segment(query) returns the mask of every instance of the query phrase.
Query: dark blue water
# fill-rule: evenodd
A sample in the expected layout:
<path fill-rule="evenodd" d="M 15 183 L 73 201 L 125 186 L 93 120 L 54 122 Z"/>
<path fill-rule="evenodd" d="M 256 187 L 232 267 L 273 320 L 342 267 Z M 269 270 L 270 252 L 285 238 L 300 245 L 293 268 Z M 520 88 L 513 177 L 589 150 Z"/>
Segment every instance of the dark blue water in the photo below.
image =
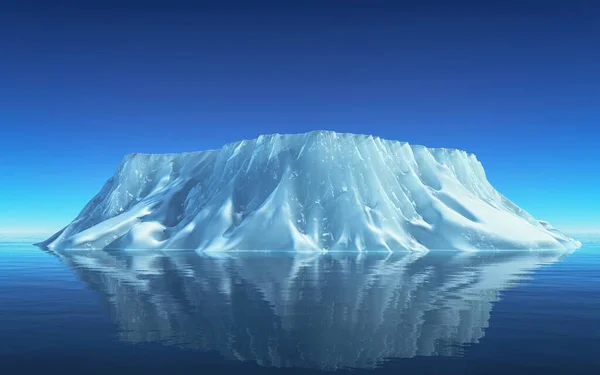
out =
<path fill-rule="evenodd" d="M 396 374 L 600 374 L 600 238 L 580 238 L 585 245 L 574 253 L 546 252 L 482 252 L 478 253 L 434 252 L 423 254 L 348 254 L 306 255 L 262 253 L 240 253 L 217 257 L 200 256 L 192 252 L 158 253 L 80 252 L 54 255 L 29 245 L 34 239 L 0 242 L 0 374 L 17 374 L 45 371 L 79 374 L 96 373 L 213 373 L 224 371 L 241 371 L 247 374 L 342 372 Z"/>

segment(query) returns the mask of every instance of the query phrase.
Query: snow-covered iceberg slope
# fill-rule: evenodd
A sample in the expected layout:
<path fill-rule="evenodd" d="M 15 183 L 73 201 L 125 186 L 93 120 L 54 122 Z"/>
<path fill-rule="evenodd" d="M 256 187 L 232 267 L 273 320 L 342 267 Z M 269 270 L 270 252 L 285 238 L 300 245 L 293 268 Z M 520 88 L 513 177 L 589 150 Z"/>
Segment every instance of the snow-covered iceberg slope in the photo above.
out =
<path fill-rule="evenodd" d="M 133 154 L 126 156 L 110 179 L 73 222 L 41 245 L 53 249 L 109 248 L 132 249 L 195 249 L 203 251 L 251 250 L 294 250 L 298 251 L 349 250 L 504 249 L 575 248 L 581 245 L 544 222 L 538 221 L 497 192 L 487 180 L 482 166 L 475 156 L 459 150 L 427 148 L 370 136 L 319 131 L 303 134 L 261 136 L 257 139 L 229 144 L 218 150 L 178 154 Z"/>

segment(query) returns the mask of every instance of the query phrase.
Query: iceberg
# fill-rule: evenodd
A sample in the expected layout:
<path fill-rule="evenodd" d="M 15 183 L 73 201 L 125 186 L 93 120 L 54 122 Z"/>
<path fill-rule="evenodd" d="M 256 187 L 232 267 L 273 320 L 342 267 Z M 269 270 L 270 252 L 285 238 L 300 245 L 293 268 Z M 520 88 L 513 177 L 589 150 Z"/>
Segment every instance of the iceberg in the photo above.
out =
<path fill-rule="evenodd" d="M 222 149 L 178 154 L 130 154 L 123 159 L 113 176 L 70 224 L 40 245 L 52 250 L 71 249 L 194 249 L 201 252 L 218 252 L 235 250 L 334 251 L 422 251 L 430 249 L 476 250 L 481 249 L 573 249 L 582 245 L 543 221 L 539 221 L 496 191 L 488 181 L 482 165 L 474 155 L 455 149 L 431 148 L 365 135 L 317 131 L 304 134 L 269 135 L 226 145 Z"/>

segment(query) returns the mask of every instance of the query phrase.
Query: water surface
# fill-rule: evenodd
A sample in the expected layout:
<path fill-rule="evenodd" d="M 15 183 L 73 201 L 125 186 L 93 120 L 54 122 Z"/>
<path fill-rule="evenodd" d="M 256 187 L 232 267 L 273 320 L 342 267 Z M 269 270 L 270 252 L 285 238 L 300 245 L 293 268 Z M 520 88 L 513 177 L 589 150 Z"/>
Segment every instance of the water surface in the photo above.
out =
<path fill-rule="evenodd" d="M 386 254 L 363 254 L 333 253 L 322 255 L 283 253 L 238 253 L 208 257 L 191 252 L 120 252 L 86 251 L 51 254 L 30 245 L 30 240 L 0 242 L 0 372 L 17 373 L 28 371 L 62 371 L 66 373 L 198 372 L 241 371 L 248 373 L 309 373 L 346 371 L 373 373 L 460 374 L 551 373 L 596 374 L 600 363 L 600 240 L 583 237 L 584 247 L 572 253 L 557 252 L 487 251 L 475 253 L 445 252 Z"/>

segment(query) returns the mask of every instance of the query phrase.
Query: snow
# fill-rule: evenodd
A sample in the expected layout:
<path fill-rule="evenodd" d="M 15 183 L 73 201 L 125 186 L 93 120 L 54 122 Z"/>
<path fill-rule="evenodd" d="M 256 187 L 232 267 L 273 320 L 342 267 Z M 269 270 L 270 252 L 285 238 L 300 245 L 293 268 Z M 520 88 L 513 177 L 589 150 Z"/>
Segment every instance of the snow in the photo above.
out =
<path fill-rule="evenodd" d="M 481 249 L 573 249 L 581 245 L 545 222 L 537 220 L 496 191 L 487 180 L 484 169 L 475 156 L 459 150 L 430 148 L 364 135 L 317 131 L 304 134 L 265 135 L 253 140 L 229 144 L 218 150 L 178 154 L 132 154 L 125 157 L 112 177 L 72 223 L 42 244 L 51 249 L 194 249 L 198 251 L 217 252 L 232 250 L 359 251 L 383 251 L 442 249 L 474 250 Z"/>

